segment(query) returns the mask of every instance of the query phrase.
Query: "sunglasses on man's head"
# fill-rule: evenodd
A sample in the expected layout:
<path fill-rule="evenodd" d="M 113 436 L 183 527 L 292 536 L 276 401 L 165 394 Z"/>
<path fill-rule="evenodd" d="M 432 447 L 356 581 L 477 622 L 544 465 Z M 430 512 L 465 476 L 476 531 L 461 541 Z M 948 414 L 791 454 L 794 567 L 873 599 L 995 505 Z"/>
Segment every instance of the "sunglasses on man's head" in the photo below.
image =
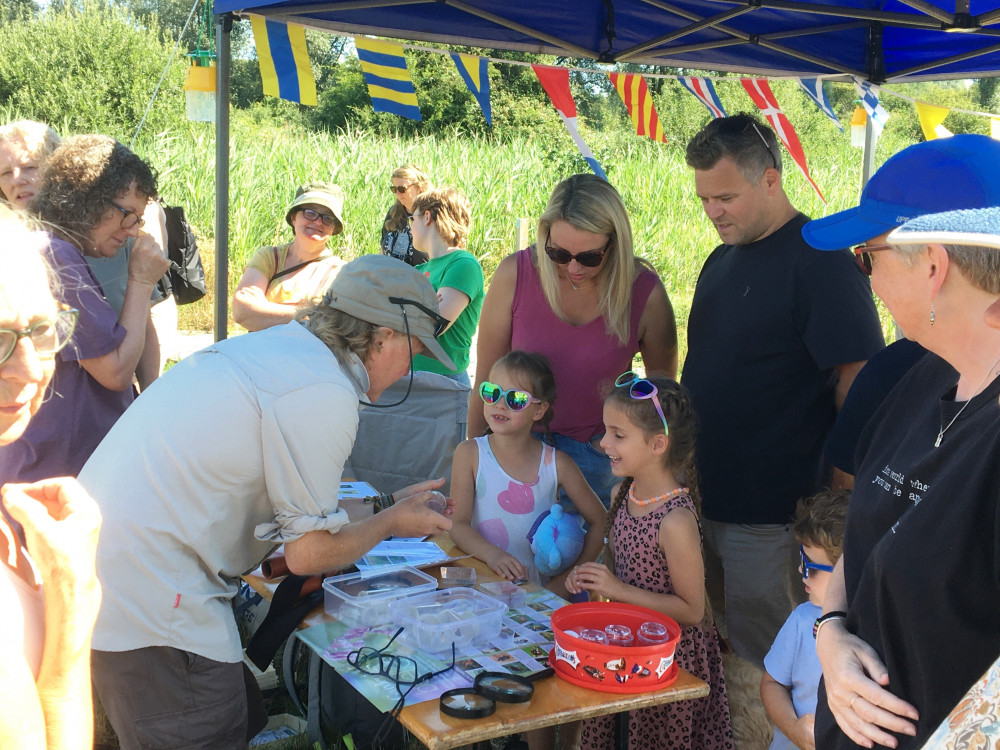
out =
<path fill-rule="evenodd" d="M 404 194 L 410 185 L 402 186 L 390 185 L 389 188 L 390 192 L 398 194 Z"/>
<path fill-rule="evenodd" d="M 808 579 L 810 570 L 826 572 L 832 572 L 835 566 L 821 564 L 812 562 L 806 555 L 804 551 L 804 547 L 800 544 L 800 557 L 802 573 L 804 579 Z"/>
<path fill-rule="evenodd" d="M 513 389 L 505 391 L 498 385 L 484 380 L 479 386 L 479 393 L 483 401 L 487 404 L 496 404 L 503 398 L 508 408 L 514 411 L 520 411 L 533 403 L 542 403 L 539 399 L 534 398 L 531 394 L 525 391 Z"/>
<path fill-rule="evenodd" d="M 559 248 L 553 248 L 549 243 L 548 237 L 546 241 L 544 249 L 547 256 L 554 262 L 560 265 L 566 265 L 574 260 L 584 267 L 596 267 L 600 265 L 605 255 L 610 244 L 611 240 L 609 239 L 605 246 L 599 250 L 585 251 L 574 255 L 566 250 Z"/>
<path fill-rule="evenodd" d="M 630 397 L 635 400 L 651 399 L 664 428 L 664 434 L 669 436 L 668 424 L 658 396 L 658 389 L 655 384 L 631 371 L 619 375 L 615 382 L 615 387 L 628 387 Z"/>
<path fill-rule="evenodd" d="M 871 275 L 872 271 L 872 262 L 871 253 L 874 252 L 889 249 L 893 249 L 891 245 L 884 244 L 880 245 L 858 245 L 852 249 L 859 265 L 866 275 Z"/>

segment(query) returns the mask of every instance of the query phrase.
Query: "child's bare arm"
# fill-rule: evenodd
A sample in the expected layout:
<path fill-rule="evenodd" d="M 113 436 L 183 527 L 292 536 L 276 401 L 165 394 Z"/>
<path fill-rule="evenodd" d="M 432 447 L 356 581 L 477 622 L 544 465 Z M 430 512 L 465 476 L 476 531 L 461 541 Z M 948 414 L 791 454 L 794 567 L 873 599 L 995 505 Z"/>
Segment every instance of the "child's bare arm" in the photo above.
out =
<path fill-rule="evenodd" d="M 609 599 L 646 607 L 664 613 L 675 620 L 683 627 L 700 623 L 705 613 L 704 568 L 697 523 L 693 514 L 681 508 L 668 513 L 661 522 L 658 537 L 659 548 L 665 553 L 675 594 L 660 594 L 627 584 L 615 577 L 606 566 L 595 563 L 585 563 L 571 573 L 575 585 Z"/>
<path fill-rule="evenodd" d="M 451 493 L 455 503 L 452 518 L 453 525 L 451 531 L 452 541 L 462 550 L 487 564 L 493 572 L 511 580 L 527 578 L 527 567 L 511 555 L 485 539 L 472 525 L 472 517 L 475 500 L 475 480 L 478 463 L 478 448 L 474 440 L 466 440 L 457 447 L 453 459 L 451 486 Z"/>
<path fill-rule="evenodd" d="M 556 461 L 559 483 L 577 510 L 586 521 L 589 527 L 584 538 L 584 545 L 578 558 L 562 573 L 554 577 L 547 586 L 562 596 L 562 590 L 567 588 L 567 577 L 575 567 L 589 561 L 595 561 L 599 556 L 604 543 L 604 533 L 607 517 L 607 513 L 600 500 L 590 487 L 576 463 L 566 454 L 561 451 L 556 451 Z"/>
<path fill-rule="evenodd" d="M 806 714 L 801 717 L 796 715 L 789 687 L 778 682 L 765 671 L 761 681 L 760 692 L 762 701 L 769 718 L 782 733 L 801 750 L 815 750 L 814 729 L 814 714 Z"/>

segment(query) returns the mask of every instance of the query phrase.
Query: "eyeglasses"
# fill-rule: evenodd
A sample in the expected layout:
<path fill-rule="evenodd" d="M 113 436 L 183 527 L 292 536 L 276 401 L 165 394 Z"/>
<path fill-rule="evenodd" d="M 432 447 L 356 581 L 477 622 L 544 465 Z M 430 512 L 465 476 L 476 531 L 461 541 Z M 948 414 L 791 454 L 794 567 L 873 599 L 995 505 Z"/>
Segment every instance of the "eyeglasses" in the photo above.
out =
<path fill-rule="evenodd" d="M 389 185 L 389 191 L 395 194 L 402 194 L 406 192 L 411 185 L 401 186 Z"/>
<path fill-rule="evenodd" d="M 809 570 L 813 570 L 825 572 L 832 572 L 835 566 L 815 563 L 810 560 L 805 554 L 803 546 L 800 544 L 800 557 L 802 573 L 804 579 L 809 579 Z"/>
<path fill-rule="evenodd" d="M 766 139 L 755 121 L 751 118 L 743 116 L 738 116 L 731 118 L 727 118 L 720 121 L 719 129 L 729 135 L 741 135 L 751 129 L 757 134 L 764 146 L 771 160 L 774 169 L 778 169 L 778 161 L 770 145 Z M 745 124 L 739 128 L 741 122 Z"/>
<path fill-rule="evenodd" d="M 669 431 L 667 421 L 658 397 L 658 389 L 652 382 L 644 378 L 640 378 L 636 373 L 629 371 L 619 376 L 615 382 L 615 387 L 628 387 L 630 398 L 638 400 L 651 399 L 663 425 L 665 435 L 669 436 Z"/>
<path fill-rule="evenodd" d="M 771 159 L 773 168 L 777 170 L 778 168 L 778 163 L 776 157 L 767 141 L 758 127 L 757 124 L 751 121 L 750 125 L 760 138 L 768 154 Z"/>
<path fill-rule="evenodd" d="M 488 381 L 484 381 L 480 384 L 479 393 L 485 404 L 497 404 L 502 398 L 511 411 L 520 411 L 533 403 L 541 403 L 541 401 L 525 391 L 512 389 L 505 391 L 499 386 Z"/>
<path fill-rule="evenodd" d="M 872 272 L 872 264 L 871 253 L 874 252 L 889 249 L 893 246 L 886 244 L 880 245 L 858 245 L 852 249 L 859 265 L 866 275 L 870 276 Z"/>
<path fill-rule="evenodd" d="M 394 297 L 388 297 L 390 303 L 399 305 L 403 308 L 404 322 L 408 323 L 406 319 L 405 305 L 413 306 L 430 317 L 434 322 L 435 326 L 433 336 L 437 338 L 444 332 L 451 322 L 436 312 L 416 301 L 404 298 Z"/>
<path fill-rule="evenodd" d="M 20 331 L 0 328 L 0 366 L 12 356 L 20 339 L 29 337 L 37 354 L 41 357 L 51 356 L 64 348 L 71 339 L 78 317 L 78 309 L 67 309 L 57 313 L 53 318 L 42 320 Z"/>
<path fill-rule="evenodd" d="M 301 212 L 306 220 L 314 222 L 319 220 L 326 226 L 332 227 L 336 224 L 337 220 L 333 214 L 320 212 L 310 208 L 304 208 Z"/>
<path fill-rule="evenodd" d="M 395 721 L 404 706 L 408 694 L 417 686 L 453 669 L 455 665 L 456 653 L 454 642 L 451 647 L 451 662 L 449 666 L 439 670 L 418 675 L 418 665 L 414 659 L 396 654 L 386 653 L 388 649 L 405 628 L 400 627 L 384 646 L 379 649 L 363 647 L 347 654 L 347 662 L 365 674 L 387 677 L 392 680 L 400 697 L 393 708 L 386 716 L 376 735 L 377 740 L 381 738 L 393 721 Z"/>
<path fill-rule="evenodd" d="M 585 251 L 574 255 L 566 250 L 554 248 L 549 244 L 549 240 L 547 237 L 544 249 L 547 256 L 554 262 L 560 265 L 566 265 L 574 260 L 584 267 L 596 267 L 600 265 L 611 242 L 610 237 L 606 244 L 599 250 Z"/>
<path fill-rule="evenodd" d="M 130 229 L 137 226 L 141 229 L 144 225 L 145 221 L 140 215 L 112 201 L 111 205 L 123 214 L 120 224 L 122 229 Z"/>

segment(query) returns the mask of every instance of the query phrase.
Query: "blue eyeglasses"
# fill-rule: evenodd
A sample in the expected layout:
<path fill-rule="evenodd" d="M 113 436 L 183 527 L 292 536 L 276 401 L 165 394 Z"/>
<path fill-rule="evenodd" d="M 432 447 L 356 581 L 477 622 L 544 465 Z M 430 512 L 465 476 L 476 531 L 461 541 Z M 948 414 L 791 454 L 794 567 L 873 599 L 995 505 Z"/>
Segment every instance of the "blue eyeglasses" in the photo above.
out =
<path fill-rule="evenodd" d="M 809 577 L 809 571 L 812 570 L 824 572 L 832 572 L 835 566 L 821 564 L 812 562 L 805 554 L 803 546 L 800 544 L 800 559 L 803 578 L 807 580 Z"/>
<path fill-rule="evenodd" d="M 669 431 L 667 421 L 658 397 L 658 389 L 652 382 L 644 378 L 640 378 L 636 373 L 629 371 L 617 377 L 615 383 L 616 387 L 628 387 L 630 398 L 638 400 L 651 399 L 658 415 L 662 422 L 665 435 L 669 437 Z"/>

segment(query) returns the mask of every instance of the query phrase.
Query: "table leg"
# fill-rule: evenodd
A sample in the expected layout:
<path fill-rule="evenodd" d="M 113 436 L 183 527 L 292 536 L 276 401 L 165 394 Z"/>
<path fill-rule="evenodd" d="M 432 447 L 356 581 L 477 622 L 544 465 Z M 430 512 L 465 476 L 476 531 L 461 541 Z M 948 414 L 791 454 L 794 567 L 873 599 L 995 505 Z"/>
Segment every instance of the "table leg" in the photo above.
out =
<path fill-rule="evenodd" d="M 614 726 L 615 746 L 616 750 L 628 750 L 629 744 L 629 711 L 624 711 L 614 715 Z"/>

